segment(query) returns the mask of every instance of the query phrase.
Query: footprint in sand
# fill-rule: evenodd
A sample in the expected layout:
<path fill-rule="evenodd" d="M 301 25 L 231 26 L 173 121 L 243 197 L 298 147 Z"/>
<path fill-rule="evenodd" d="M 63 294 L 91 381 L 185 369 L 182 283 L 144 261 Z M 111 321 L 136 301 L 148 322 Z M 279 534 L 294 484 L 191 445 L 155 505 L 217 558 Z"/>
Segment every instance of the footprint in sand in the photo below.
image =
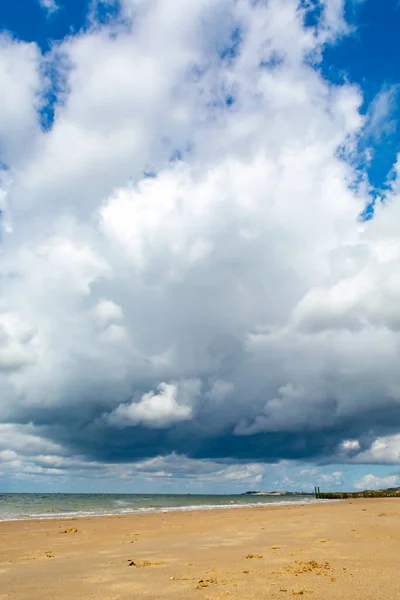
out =
<path fill-rule="evenodd" d="M 215 578 L 211 578 L 209 579 L 200 579 L 195 589 L 201 589 L 207 587 L 208 587 L 211 585 L 217 585 L 218 583 L 217 579 Z"/>
<path fill-rule="evenodd" d="M 126 562 L 128 562 L 128 566 L 133 566 L 137 568 L 141 568 L 154 566 L 161 565 L 165 564 L 165 563 L 161 561 L 141 560 L 126 559 Z"/>

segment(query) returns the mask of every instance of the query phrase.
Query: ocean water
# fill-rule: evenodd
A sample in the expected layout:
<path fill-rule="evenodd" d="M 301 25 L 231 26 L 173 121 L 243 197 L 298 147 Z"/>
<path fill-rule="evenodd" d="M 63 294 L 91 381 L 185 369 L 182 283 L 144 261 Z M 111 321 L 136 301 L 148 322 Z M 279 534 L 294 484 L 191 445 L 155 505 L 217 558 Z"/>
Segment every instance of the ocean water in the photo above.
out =
<path fill-rule="evenodd" d="M 307 504 L 317 502 L 313 496 L 282 496 L 210 495 L 177 495 L 135 494 L 63 494 L 0 494 L 0 521 L 81 517 L 88 516 L 117 515 L 152 512 L 163 512 L 189 510 L 209 510 L 217 508 L 224 508 L 229 509 L 254 506 L 296 504 Z"/>

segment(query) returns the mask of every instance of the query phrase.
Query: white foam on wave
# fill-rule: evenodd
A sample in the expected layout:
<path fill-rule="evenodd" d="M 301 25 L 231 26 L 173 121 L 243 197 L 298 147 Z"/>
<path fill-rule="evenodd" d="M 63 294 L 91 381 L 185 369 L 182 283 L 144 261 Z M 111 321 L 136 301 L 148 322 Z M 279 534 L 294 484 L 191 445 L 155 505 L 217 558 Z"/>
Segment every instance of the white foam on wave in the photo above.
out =
<path fill-rule="evenodd" d="M 110 516 L 159 513 L 180 512 L 196 512 L 201 511 L 237 509 L 250 508 L 276 508 L 284 506 L 301 506 L 313 504 L 319 504 L 337 502 L 341 500 L 319 500 L 311 499 L 309 500 L 281 501 L 269 502 L 261 502 L 234 504 L 220 504 L 190 505 L 170 507 L 142 507 L 128 508 L 111 511 L 92 510 L 80 511 L 60 512 L 56 514 L 42 513 L 14 515 L 0 515 L 0 522 L 15 521 L 47 520 L 62 519 L 70 519 L 94 517 L 103 517 Z"/>

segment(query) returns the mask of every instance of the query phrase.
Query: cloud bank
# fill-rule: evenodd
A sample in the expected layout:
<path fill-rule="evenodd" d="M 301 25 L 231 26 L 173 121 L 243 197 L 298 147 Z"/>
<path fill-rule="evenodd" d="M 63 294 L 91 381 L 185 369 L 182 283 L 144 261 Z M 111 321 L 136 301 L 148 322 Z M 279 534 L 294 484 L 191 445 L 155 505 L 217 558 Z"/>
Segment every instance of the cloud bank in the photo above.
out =
<path fill-rule="evenodd" d="M 381 99 L 371 117 L 361 115 L 362 91 L 346 83 L 337 86 L 323 79 L 319 68 L 324 47 L 348 32 L 341 0 L 322 2 L 321 17 L 310 25 L 306 4 L 288 0 L 264 3 L 200 0 L 194 5 L 176 0 L 125 2 L 114 23 L 93 24 L 86 31 L 61 41 L 44 57 L 36 46 L 2 36 L 0 46 L 0 116 L 1 179 L 0 420 L 9 440 L 4 461 L 14 461 L 13 432 L 27 437 L 25 444 L 41 445 L 38 469 L 57 469 L 68 460 L 80 465 L 137 463 L 165 456 L 183 456 L 183 460 L 228 461 L 258 477 L 257 464 L 289 460 L 329 462 L 400 462 L 395 448 L 400 424 L 400 372 L 398 368 L 400 313 L 399 165 L 394 165 L 392 181 L 383 202 L 376 200 L 374 219 L 364 223 L 359 217 L 372 198 L 365 175 L 360 170 L 359 141 L 383 120 Z"/>

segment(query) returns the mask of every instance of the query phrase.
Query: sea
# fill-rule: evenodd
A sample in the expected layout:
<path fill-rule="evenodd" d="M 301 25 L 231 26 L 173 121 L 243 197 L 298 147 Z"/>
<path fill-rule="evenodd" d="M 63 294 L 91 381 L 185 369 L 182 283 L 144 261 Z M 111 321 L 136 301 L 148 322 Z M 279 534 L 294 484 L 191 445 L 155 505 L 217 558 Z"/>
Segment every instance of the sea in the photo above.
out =
<path fill-rule="evenodd" d="M 307 504 L 320 502 L 312 496 L 265 496 L 243 495 L 188 495 L 146 494 L 34 494 L 0 493 L 0 521 L 64 518 L 73 518 L 97 516 L 134 514 L 157 512 L 192 511 L 219 509 L 236 509 L 246 507 L 279 506 L 293 504 Z"/>

